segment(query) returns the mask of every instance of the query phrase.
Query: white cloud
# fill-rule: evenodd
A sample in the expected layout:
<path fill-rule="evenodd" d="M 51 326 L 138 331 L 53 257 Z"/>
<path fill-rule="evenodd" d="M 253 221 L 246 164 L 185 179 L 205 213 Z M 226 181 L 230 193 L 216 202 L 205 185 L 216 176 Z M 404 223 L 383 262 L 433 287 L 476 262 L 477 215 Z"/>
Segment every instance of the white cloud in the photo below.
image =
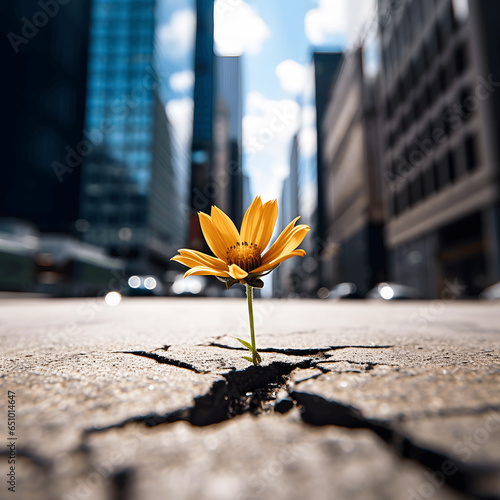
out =
<path fill-rule="evenodd" d="M 174 91 L 179 92 L 183 92 L 189 90 L 193 87 L 194 83 L 194 72 L 190 70 L 183 71 L 174 73 L 170 76 L 169 81 L 170 86 Z"/>
<path fill-rule="evenodd" d="M 318 198 L 317 183 L 307 183 L 302 189 L 302 202 L 301 207 L 302 211 L 301 215 L 304 217 L 303 221 L 311 220 L 314 211 L 317 205 L 317 196 Z"/>
<path fill-rule="evenodd" d="M 216 0 L 214 7 L 214 32 L 215 48 L 217 53 L 224 56 L 239 55 L 246 53 L 252 55 L 259 53 L 265 40 L 269 37 L 270 31 L 268 27 L 262 19 L 247 3 L 242 0 Z"/>
<path fill-rule="evenodd" d="M 300 122 L 300 108 L 295 101 L 288 99 L 276 100 L 268 99 L 258 92 L 249 92 L 247 99 L 247 113 L 243 119 L 243 132 L 244 146 L 247 153 L 254 151 L 257 152 L 276 149 L 290 142 L 297 130 Z"/>
<path fill-rule="evenodd" d="M 183 145 L 188 145 L 192 134 L 193 112 L 194 107 L 192 98 L 185 97 L 180 99 L 173 99 L 167 102 L 166 107 L 166 111 L 177 141 Z"/>
<path fill-rule="evenodd" d="M 317 135 L 315 127 L 308 127 L 301 129 L 299 136 L 299 149 L 301 156 L 310 158 L 314 156 L 317 151 Z"/>
<path fill-rule="evenodd" d="M 196 23 L 196 17 L 195 12 L 191 9 L 182 9 L 174 12 L 171 16 L 168 22 L 162 25 L 158 29 L 158 35 L 162 50 L 172 59 L 179 59 L 185 56 L 192 50 L 194 46 Z"/>
<path fill-rule="evenodd" d="M 302 125 L 304 127 L 315 126 L 316 122 L 316 110 L 315 106 L 309 105 L 305 105 L 302 109 L 301 115 Z"/>
<path fill-rule="evenodd" d="M 332 44 L 353 44 L 359 36 L 363 26 L 370 22 L 374 14 L 374 0 L 320 0 L 318 6 L 308 11 L 305 17 L 305 29 L 306 35 L 312 45 L 318 46 Z"/>
<path fill-rule="evenodd" d="M 268 99 L 259 92 L 250 92 L 247 97 L 246 114 L 243 119 L 243 143 L 247 170 L 251 177 L 255 193 L 266 199 L 276 198 L 280 196 L 282 183 L 288 174 L 291 149 L 293 136 L 297 132 L 300 122 L 300 108 L 296 102 L 290 99 L 276 100 Z"/>
<path fill-rule="evenodd" d="M 293 60 L 288 59 L 278 64 L 275 71 L 281 86 L 285 91 L 297 96 L 304 90 L 307 77 L 307 66 L 304 66 Z"/>

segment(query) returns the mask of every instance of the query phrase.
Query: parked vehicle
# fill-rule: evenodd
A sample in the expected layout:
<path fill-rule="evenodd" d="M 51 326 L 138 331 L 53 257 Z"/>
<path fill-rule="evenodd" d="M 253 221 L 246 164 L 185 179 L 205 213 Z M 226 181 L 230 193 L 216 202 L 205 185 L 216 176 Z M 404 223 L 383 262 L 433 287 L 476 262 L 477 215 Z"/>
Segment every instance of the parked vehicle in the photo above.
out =
<path fill-rule="evenodd" d="M 485 289 L 480 293 L 479 298 L 483 300 L 496 300 L 500 299 L 500 282 L 497 282 L 497 283 Z"/>
<path fill-rule="evenodd" d="M 389 300 L 416 299 L 420 297 L 417 289 L 409 286 L 396 283 L 386 282 L 380 283 L 367 293 L 366 298 Z"/>

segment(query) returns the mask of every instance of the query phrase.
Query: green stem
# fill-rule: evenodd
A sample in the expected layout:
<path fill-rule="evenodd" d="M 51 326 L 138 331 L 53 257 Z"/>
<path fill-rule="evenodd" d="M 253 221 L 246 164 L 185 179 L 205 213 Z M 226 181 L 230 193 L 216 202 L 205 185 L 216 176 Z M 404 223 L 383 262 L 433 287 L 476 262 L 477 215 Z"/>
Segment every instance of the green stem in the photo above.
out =
<path fill-rule="evenodd" d="M 247 298 L 248 302 L 249 316 L 250 327 L 251 337 L 252 355 L 253 363 L 257 365 L 261 360 L 260 356 L 257 351 L 256 346 L 254 326 L 253 309 L 253 288 L 248 284 L 246 284 Z"/>

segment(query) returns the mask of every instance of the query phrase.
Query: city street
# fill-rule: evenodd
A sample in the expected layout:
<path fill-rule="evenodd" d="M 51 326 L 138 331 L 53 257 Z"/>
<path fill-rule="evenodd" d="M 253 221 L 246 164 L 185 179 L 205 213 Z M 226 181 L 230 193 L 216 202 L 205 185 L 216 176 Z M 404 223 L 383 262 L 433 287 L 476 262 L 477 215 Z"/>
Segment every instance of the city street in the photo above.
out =
<path fill-rule="evenodd" d="M 500 311 L 497 303 L 435 300 L 412 302 L 256 299 L 254 304 L 257 343 L 263 363 L 256 368 L 240 357 L 247 354 L 233 336 L 249 340 L 248 314 L 245 299 L 124 298 L 116 307 L 106 305 L 103 299 L 4 299 L 0 304 L 1 375 L 3 416 L 0 425 L 3 442 L 0 469 L 3 479 L 0 497 L 33 500 L 126 499 L 316 499 L 491 499 L 500 497 Z"/>

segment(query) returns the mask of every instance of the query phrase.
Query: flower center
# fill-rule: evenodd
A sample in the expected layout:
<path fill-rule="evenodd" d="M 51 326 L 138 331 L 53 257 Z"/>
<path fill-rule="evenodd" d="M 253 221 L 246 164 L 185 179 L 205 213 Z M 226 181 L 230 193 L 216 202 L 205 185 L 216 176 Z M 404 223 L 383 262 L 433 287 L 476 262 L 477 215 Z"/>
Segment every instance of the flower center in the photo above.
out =
<path fill-rule="evenodd" d="M 261 265 L 261 255 L 259 250 L 254 243 L 249 243 L 245 242 L 238 242 L 234 245 L 228 248 L 226 252 L 226 258 L 229 265 L 237 264 L 240 268 L 249 273 Z"/>

